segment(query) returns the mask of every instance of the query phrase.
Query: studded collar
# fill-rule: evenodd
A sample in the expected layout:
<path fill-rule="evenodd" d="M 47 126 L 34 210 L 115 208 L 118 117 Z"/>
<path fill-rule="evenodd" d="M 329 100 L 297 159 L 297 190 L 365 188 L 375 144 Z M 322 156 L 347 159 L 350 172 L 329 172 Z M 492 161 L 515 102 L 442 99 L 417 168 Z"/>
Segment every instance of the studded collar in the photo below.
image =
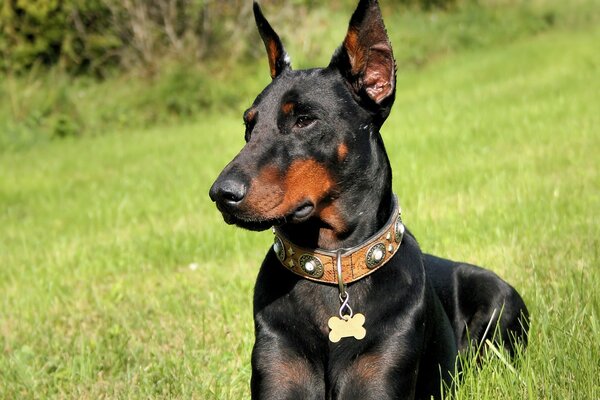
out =
<path fill-rule="evenodd" d="M 400 246 L 404 235 L 405 229 L 401 219 L 401 211 L 395 194 L 393 198 L 394 204 L 393 212 L 384 227 L 360 245 L 350 248 L 331 251 L 318 248 L 308 249 L 295 245 L 276 228 L 273 229 L 275 236 L 273 249 L 280 263 L 288 270 L 307 279 L 319 282 L 331 284 L 349 283 L 354 282 L 370 274 L 387 263 L 394 255 Z M 338 255 L 340 255 L 342 276 L 340 281 L 337 272 Z"/>

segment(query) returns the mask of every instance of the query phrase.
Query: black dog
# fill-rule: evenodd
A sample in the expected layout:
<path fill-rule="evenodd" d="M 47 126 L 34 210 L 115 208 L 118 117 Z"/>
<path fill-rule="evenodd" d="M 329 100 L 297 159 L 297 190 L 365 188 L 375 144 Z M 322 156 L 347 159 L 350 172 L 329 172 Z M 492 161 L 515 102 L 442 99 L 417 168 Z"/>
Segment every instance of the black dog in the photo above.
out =
<path fill-rule="evenodd" d="M 263 230 L 275 225 L 275 243 L 264 259 L 255 287 L 254 308 L 256 342 L 253 350 L 251 391 L 253 399 L 405 399 L 440 397 L 442 383 L 451 384 L 458 352 L 480 347 L 488 339 L 502 345 L 513 355 L 517 342 L 526 343 L 528 312 L 518 292 L 493 273 L 480 268 L 423 254 L 413 236 L 404 230 L 393 189 L 391 169 L 379 131 L 388 116 L 395 97 L 395 61 L 376 0 L 361 0 L 351 19 L 346 38 L 326 68 L 293 71 L 282 44 L 255 2 L 255 18 L 268 55 L 272 81 L 244 114 L 246 145 L 217 178 L 209 193 L 228 223 L 254 230 Z"/>

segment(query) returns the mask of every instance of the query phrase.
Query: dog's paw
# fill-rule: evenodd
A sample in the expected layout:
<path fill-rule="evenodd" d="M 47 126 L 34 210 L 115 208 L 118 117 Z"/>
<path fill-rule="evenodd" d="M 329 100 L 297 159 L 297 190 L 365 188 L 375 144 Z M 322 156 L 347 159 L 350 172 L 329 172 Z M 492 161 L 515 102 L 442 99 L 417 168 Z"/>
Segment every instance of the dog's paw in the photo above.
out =
<path fill-rule="evenodd" d="M 366 330 L 363 326 L 365 319 L 363 314 L 358 313 L 351 317 L 347 315 L 342 320 L 338 317 L 331 317 L 328 322 L 328 325 L 331 330 L 329 334 L 329 338 L 331 342 L 335 343 L 339 342 L 342 338 L 349 337 L 353 337 L 358 340 L 363 339 L 366 335 Z"/>

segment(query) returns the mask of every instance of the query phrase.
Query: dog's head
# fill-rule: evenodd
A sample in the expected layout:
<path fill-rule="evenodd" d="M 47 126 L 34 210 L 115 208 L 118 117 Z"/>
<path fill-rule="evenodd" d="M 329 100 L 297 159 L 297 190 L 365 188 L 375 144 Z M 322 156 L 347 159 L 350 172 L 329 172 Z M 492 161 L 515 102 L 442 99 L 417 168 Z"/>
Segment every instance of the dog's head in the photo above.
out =
<path fill-rule="evenodd" d="M 246 144 L 240 152 L 224 169 L 210 190 L 210 196 L 224 216 L 225 221 L 248 229 L 263 230 L 275 225 L 317 221 L 340 233 L 348 228 L 348 213 L 359 212 L 366 192 L 383 189 L 391 184 L 391 174 L 378 130 L 389 114 L 395 95 L 395 63 L 377 0 L 361 0 L 351 19 L 345 39 L 336 51 L 328 67 L 296 71 L 292 69 L 289 58 L 278 36 L 263 15 L 258 4 L 254 3 L 254 13 L 259 32 L 266 48 L 272 80 L 244 114 Z M 336 200 L 343 195 L 347 201 L 342 205 Z M 374 182 L 376 175 L 380 183 Z"/>

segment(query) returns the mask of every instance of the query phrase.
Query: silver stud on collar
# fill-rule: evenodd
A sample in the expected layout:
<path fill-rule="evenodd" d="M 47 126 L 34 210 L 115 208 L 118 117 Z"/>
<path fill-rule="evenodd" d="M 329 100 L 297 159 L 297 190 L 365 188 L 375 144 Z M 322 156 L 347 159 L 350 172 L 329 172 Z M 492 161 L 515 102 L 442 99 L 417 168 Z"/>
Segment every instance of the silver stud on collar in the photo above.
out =
<path fill-rule="evenodd" d="M 385 256 L 386 249 L 384 243 L 376 243 L 367 251 L 366 260 L 366 264 L 369 269 L 373 268 L 382 262 Z"/>
<path fill-rule="evenodd" d="M 401 220 L 400 216 L 398 216 L 394 225 L 395 240 L 397 244 L 400 244 L 402 240 L 405 230 L 405 228 Z"/>
<path fill-rule="evenodd" d="M 323 266 L 321 262 L 318 258 L 308 254 L 303 254 L 299 259 L 299 263 L 302 270 L 312 277 L 316 278 L 320 278 L 323 274 Z"/>
<path fill-rule="evenodd" d="M 279 260 L 282 262 L 284 261 L 286 257 L 283 243 L 279 237 L 275 236 L 273 247 L 273 249 Z"/>

